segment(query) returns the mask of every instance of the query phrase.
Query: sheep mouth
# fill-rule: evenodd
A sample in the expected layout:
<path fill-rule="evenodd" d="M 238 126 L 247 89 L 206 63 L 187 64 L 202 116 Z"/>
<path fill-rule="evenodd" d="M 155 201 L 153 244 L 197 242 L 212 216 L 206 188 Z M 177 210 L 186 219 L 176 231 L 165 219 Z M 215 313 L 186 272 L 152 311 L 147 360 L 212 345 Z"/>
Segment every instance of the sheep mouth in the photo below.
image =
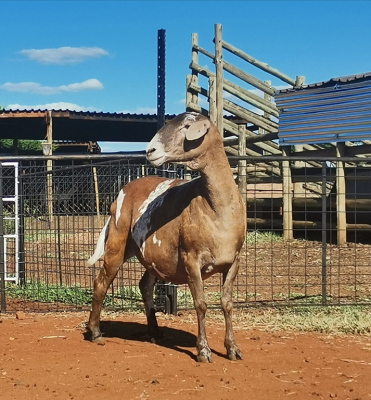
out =
<path fill-rule="evenodd" d="M 165 155 L 161 155 L 161 156 L 154 158 L 149 157 L 147 156 L 148 161 L 153 165 L 156 166 L 160 166 L 166 161 L 166 157 Z"/>

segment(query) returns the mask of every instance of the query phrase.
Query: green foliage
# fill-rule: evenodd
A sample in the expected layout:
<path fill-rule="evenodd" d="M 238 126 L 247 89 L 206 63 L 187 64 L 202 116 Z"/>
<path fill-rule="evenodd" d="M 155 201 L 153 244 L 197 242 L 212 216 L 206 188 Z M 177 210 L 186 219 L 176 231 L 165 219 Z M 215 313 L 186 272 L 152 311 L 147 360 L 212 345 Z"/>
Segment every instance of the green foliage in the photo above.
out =
<path fill-rule="evenodd" d="M 6 288 L 6 293 L 9 297 L 21 299 L 25 301 L 33 301 L 49 303 L 55 302 L 73 305 L 90 305 L 92 300 L 93 290 L 89 288 L 83 288 L 79 285 L 71 286 L 62 286 L 54 284 L 50 284 L 40 281 L 31 281 L 22 286 L 11 283 L 7 283 Z M 133 308 L 137 308 L 134 303 L 140 299 L 139 289 L 130 287 L 124 287 L 119 290 L 115 297 L 108 293 L 107 294 L 104 301 L 104 306 L 107 306 L 115 308 L 122 308 L 130 306 Z"/>
<path fill-rule="evenodd" d="M 266 243 L 277 242 L 281 242 L 283 241 L 283 237 L 279 235 L 269 231 L 264 232 L 256 231 L 251 231 L 253 232 L 248 232 L 246 236 L 246 244 L 250 245 L 257 244 Z"/>
<path fill-rule="evenodd" d="M 19 150 L 41 152 L 42 150 L 41 141 L 37 140 L 19 140 L 18 143 L 18 148 Z M 0 149 L 13 149 L 13 140 L 11 139 L 0 139 Z"/>

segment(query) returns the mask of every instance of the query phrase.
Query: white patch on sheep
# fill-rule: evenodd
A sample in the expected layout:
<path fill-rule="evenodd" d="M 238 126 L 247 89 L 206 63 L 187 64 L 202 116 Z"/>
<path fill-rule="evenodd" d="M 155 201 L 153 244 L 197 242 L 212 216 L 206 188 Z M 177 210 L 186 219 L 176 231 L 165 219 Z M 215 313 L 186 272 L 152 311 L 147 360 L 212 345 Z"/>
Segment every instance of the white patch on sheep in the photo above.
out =
<path fill-rule="evenodd" d="M 174 180 L 167 180 L 162 182 L 152 191 L 148 197 L 142 204 L 138 209 L 140 216 L 136 219 L 135 224 L 132 230 L 132 235 L 133 239 L 139 248 L 144 258 L 145 245 L 145 241 L 151 228 L 151 216 L 156 209 L 162 205 L 167 192 Z"/>
<path fill-rule="evenodd" d="M 186 114 L 186 118 L 185 119 L 193 122 L 196 121 L 196 116 L 197 114 L 193 112 L 190 112 Z"/>
<path fill-rule="evenodd" d="M 156 231 L 155 234 L 153 236 L 153 243 L 158 245 L 160 248 L 161 246 L 162 241 L 158 239 L 157 239 L 156 235 Z"/>
<path fill-rule="evenodd" d="M 160 196 L 169 189 L 173 181 L 173 180 L 170 179 L 160 183 L 155 189 L 155 190 L 150 193 L 148 197 L 142 204 L 138 209 L 140 215 L 143 215 L 146 211 L 149 205 L 154 202 L 154 200 Z M 141 216 L 137 218 L 136 223 L 141 217 Z M 162 203 L 158 205 L 160 205 L 163 203 L 161 202 Z"/>
<path fill-rule="evenodd" d="M 120 218 L 122 205 L 125 197 L 125 193 L 121 190 L 117 198 L 117 202 L 116 217 L 116 226 L 117 226 L 119 218 Z"/>
<path fill-rule="evenodd" d="M 87 262 L 89 266 L 93 265 L 98 259 L 104 255 L 105 251 L 105 246 L 108 235 L 109 229 L 109 224 L 111 219 L 111 215 L 106 222 L 103 228 L 100 233 L 97 243 L 95 251 L 93 255 L 94 256 L 91 256 Z"/>

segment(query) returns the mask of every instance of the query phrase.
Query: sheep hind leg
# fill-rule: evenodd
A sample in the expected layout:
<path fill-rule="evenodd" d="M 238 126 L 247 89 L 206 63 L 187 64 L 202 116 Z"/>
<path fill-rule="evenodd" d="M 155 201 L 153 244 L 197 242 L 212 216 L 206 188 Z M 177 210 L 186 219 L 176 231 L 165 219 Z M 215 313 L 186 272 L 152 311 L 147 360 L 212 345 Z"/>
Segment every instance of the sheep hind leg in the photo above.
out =
<path fill-rule="evenodd" d="M 153 296 L 154 286 L 157 278 L 150 273 L 151 272 L 146 271 L 139 282 L 139 286 L 144 303 L 147 320 L 148 330 L 148 334 L 151 342 L 154 343 L 160 339 L 162 339 L 162 334 L 159 329 L 156 317 Z"/>
<path fill-rule="evenodd" d="M 110 251 L 110 256 L 105 255 L 104 264 L 97 277 L 94 282 L 94 290 L 91 310 L 89 320 L 87 327 L 91 334 L 91 341 L 98 344 L 104 345 L 104 341 L 100 329 L 100 316 L 104 299 L 110 285 L 116 276 L 119 269 L 122 265 L 124 260 L 123 247 L 116 251 Z"/>
<path fill-rule="evenodd" d="M 212 362 L 212 353 L 209 346 L 207 339 L 206 332 L 205 319 L 207 308 L 207 304 L 205 298 L 202 279 L 198 273 L 199 269 L 195 275 L 191 273 L 188 279 L 188 284 L 193 298 L 194 304 L 196 310 L 198 322 L 198 335 L 196 345 L 198 353 L 197 358 L 198 362 Z"/>
<path fill-rule="evenodd" d="M 238 271 L 239 265 L 239 259 L 238 255 L 237 255 L 229 270 L 223 273 L 223 292 L 221 302 L 225 320 L 225 327 L 226 331 L 225 336 L 225 345 L 229 359 L 234 361 L 239 359 L 242 360 L 243 356 L 241 351 L 238 347 L 235 340 L 232 322 L 233 301 L 232 298 L 233 287 L 234 281 Z"/>

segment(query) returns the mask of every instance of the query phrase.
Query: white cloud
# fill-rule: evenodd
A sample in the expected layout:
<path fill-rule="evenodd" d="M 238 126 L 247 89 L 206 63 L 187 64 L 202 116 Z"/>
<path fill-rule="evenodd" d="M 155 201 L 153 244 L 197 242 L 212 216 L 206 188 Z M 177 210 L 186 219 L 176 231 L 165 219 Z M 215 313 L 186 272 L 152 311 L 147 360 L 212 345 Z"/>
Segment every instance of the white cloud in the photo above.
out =
<path fill-rule="evenodd" d="M 157 110 L 156 108 L 144 107 L 139 107 L 134 110 L 127 110 L 119 111 L 121 113 L 127 114 L 125 113 L 132 114 L 157 114 Z"/>
<path fill-rule="evenodd" d="M 103 89 L 103 84 L 99 80 L 95 79 L 89 79 L 85 81 L 80 83 L 75 83 L 67 85 L 57 86 L 43 86 L 39 83 L 33 82 L 26 82 L 16 83 L 8 82 L 0 85 L 0 89 L 12 92 L 29 93 L 43 95 L 51 95 L 58 94 L 66 92 L 78 92 L 88 90 L 99 90 Z"/>
<path fill-rule="evenodd" d="M 59 47 L 61 48 L 41 49 L 26 49 L 19 52 L 20 54 L 24 55 L 30 59 L 37 62 L 45 64 L 55 64 L 59 65 L 80 63 L 84 61 L 89 58 L 96 58 L 108 55 L 110 54 L 107 51 L 101 48 L 95 47 Z"/>
<path fill-rule="evenodd" d="M 56 102 L 54 103 L 50 103 L 39 105 L 29 105 L 13 104 L 9 104 L 5 109 L 18 110 L 59 110 L 80 111 L 100 111 L 91 106 L 87 107 L 83 106 L 80 106 L 76 104 L 65 102 Z"/>

